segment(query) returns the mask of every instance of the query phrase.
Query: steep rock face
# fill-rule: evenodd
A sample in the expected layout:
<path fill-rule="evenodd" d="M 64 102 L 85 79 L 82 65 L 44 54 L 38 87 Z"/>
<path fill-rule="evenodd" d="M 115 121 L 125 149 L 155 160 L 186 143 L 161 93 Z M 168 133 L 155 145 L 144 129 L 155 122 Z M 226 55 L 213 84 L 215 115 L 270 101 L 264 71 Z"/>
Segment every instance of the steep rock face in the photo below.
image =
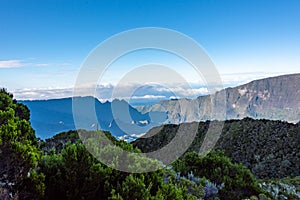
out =
<path fill-rule="evenodd" d="M 262 118 L 284 120 L 293 122 L 297 122 L 300 117 L 300 74 L 295 74 L 293 75 L 288 75 L 264 79 L 250 82 L 250 83 L 234 88 L 230 88 L 226 89 L 227 99 L 227 118 L 237 118 L 244 117 L 248 116 L 256 118 Z"/>
<path fill-rule="evenodd" d="M 217 119 L 221 120 L 230 119 L 240 119 L 246 117 L 271 119 L 278 120 L 282 120 L 295 123 L 299 121 L 300 117 L 300 74 L 290 74 L 292 75 L 287 75 L 257 80 L 251 82 L 234 88 L 227 88 L 209 96 L 201 96 L 195 99 L 188 100 L 190 99 L 171 100 L 163 101 L 153 105 L 137 108 L 143 113 L 154 111 L 166 112 L 168 117 L 165 123 L 177 123 L 197 121 L 202 121 L 210 119 Z"/>

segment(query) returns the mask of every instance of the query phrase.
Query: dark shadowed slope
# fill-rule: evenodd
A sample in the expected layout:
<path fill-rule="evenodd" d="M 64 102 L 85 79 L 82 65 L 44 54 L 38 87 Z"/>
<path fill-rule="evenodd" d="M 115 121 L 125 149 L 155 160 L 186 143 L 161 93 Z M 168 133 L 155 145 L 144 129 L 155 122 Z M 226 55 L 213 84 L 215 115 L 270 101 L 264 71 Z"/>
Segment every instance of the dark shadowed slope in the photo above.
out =
<path fill-rule="evenodd" d="M 248 118 L 240 120 L 231 120 L 225 121 L 221 136 L 216 144 L 215 149 L 223 150 L 227 156 L 237 163 L 241 163 L 250 169 L 255 176 L 259 178 L 273 178 L 294 177 L 300 175 L 300 125 L 285 122 L 268 120 L 256 120 Z M 180 125 L 163 125 L 158 133 L 151 137 L 147 137 L 147 135 L 151 134 L 151 129 L 145 136 L 134 141 L 133 145 L 139 148 L 144 152 L 149 152 L 160 149 L 168 144 L 175 136 Z M 209 126 L 209 121 L 205 122 L 199 122 L 198 130 L 197 134 L 188 150 L 199 152 Z M 186 126 L 192 125 L 194 123 L 187 123 Z M 221 122 L 213 122 L 216 123 L 223 123 Z"/>

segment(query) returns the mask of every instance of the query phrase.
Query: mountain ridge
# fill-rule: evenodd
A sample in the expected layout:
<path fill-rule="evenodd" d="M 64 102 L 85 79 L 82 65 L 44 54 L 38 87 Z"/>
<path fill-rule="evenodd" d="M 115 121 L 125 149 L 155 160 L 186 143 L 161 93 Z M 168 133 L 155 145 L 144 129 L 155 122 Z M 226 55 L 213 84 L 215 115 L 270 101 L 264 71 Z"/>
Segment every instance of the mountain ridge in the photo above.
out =
<path fill-rule="evenodd" d="M 39 137 L 46 138 L 63 131 L 73 130 L 77 128 L 83 128 L 89 130 L 94 130 L 98 127 L 104 130 L 109 131 L 119 139 L 123 139 L 128 141 L 136 139 L 140 135 L 144 134 L 153 127 L 165 124 L 177 124 L 187 122 L 214 120 L 218 120 L 241 119 L 246 117 L 250 117 L 256 119 L 265 119 L 286 121 L 296 123 L 300 122 L 300 88 L 300 73 L 255 80 L 239 86 L 226 88 L 212 95 L 200 96 L 194 99 L 175 99 L 162 101 L 150 106 L 138 107 L 133 107 L 124 100 L 118 100 L 116 99 L 111 102 L 107 101 L 103 103 L 93 97 L 73 97 L 81 101 L 82 113 L 84 113 L 85 102 L 94 101 L 96 114 L 99 122 L 92 120 L 87 116 L 82 121 L 82 126 L 75 127 L 72 110 L 72 98 L 53 99 L 45 100 L 36 100 L 18 101 L 28 106 L 31 112 L 31 122 Z M 117 111 L 116 113 L 112 109 Z"/>
<path fill-rule="evenodd" d="M 300 73 L 295 74 L 290 74 L 256 80 L 250 82 L 239 86 L 226 88 L 211 95 L 200 96 L 194 99 L 163 100 L 153 105 L 144 106 L 136 108 L 142 113 L 154 111 L 166 112 L 169 118 L 163 123 L 174 123 L 176 124 L 186 122 L 211 120 L 214 119 L 222 120 L 231 119 L 241 119 L 245 117 L 251 117 L 257 119 L 265 118 L 266 119 L 281 120 L 296 123 L 300 120 Z M 215 106 L 215 103 L 220 104 L 218 109 L 226 109 L 223 116 L 211 117 L 212 115 L 211 108 Z"/>
<path fill-rule="evenodd" d="M 116 137 L 122 137 L 127 136 L 129 140 L 134 139 L 137 135 L 148 132 L 146 131 L 159 123 L 150 118 L 149 114 L 142 114 L 123 100 L 118 100 L 116 99 L 111 102 L 107 102 L 101 103 L 98 99 L 88 96 L 90 97 L 81 97 L 41 100 L 17 101 L 28 106 L 31 112 L 31 117 L 30 121 L 38 136 L 43 139 L 48 138 L 59 132 L 73 130 L 77 128 L 92 130 L 100 129 L 109 131 Z M 77 109 L 77 115 L 81 115 L 79 125 L 75 126 L 73 115 L 73 101 L 76 101 Z M 98 122 L 92 119 L 87 112 L 88 108 L 90 112 L 94 111 L 86 105 L 91 105 L 91 102 L 95 104 L 95 110 Z"/>

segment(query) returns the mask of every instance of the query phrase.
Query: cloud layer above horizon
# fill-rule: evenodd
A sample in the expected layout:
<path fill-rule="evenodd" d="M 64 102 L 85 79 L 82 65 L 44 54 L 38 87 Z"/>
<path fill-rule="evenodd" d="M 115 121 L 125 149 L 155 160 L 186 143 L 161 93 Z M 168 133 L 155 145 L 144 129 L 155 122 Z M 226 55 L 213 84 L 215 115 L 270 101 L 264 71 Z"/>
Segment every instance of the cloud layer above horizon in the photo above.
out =
<path fill-rule="evenodd" d="M 162 85 L 158 84 L 144 83 L 146 84 L 128 84 L 124 85 L 102 84 L 95 87 L 84 87 L 80 88 L 80 96 L 93 96 L 97 98 L 102 102 L 111 101 L 114 99 L 123 99 L 133 104 L 146 104 L 164 100 L 180 98 L 195 98 L 199 96 L 210 94 L 206 85 L 192 84 L 189 85 L 183 84 Z M 72 97 L 74 88 L 70 87 L 66 88 L 60 88 L 35 88 L 19 89 L 11 91 L 17 100 L 31 100 L 54 99 Z M 250 82 L 250 81 L 273 76 L 282 75 L 285 73 L 276 73 L 272 74 L 260 73 L 245 73 L 241 74 L 228 74 L 222 75 L 223 84 L 223 88 L 236 86 Z"/>

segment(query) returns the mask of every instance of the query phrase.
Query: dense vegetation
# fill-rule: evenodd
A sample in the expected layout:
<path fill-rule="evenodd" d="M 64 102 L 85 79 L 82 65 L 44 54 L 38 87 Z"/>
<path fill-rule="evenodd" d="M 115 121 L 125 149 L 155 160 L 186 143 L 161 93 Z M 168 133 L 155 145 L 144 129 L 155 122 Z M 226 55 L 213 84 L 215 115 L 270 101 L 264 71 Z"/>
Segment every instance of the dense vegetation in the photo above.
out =
<path fill-rule="evenodd" d="M 171 200 L 176 199 L 239 199 L 252 198 L 267 199 L 268 197 L 280 199 L 287 197 L 291 199 L 298 199 L 297 193 L 299 178 L 266 181 L 256 180 L 251 172 L 243 165 L 234 163 L 222 151 L 212 151 L 203 157 L 194 152 L 186 153 L 182 158 L 171 165 L 151 173 L 128 173 L 112 169 L 98 161 L 85 147 L 91 147 L 97 153 L 95 157 L 103 159 L 119 157 L 118 150 L 110 145 L 102 147 L 103 136 L 108 137 L 113 144 L 129 152 L 142 152 L 132 144 L 117 140 L 107 132 L 99 131 L 87 131 L 83 130 L 64 132 L 44 141 L 37 139 L 29 122 L 30 113 L 27 108 L 13 100 L 13 96 L 1 89 L 0 96 L 0 199 L 43 199 L 47 200 L 56 199 L 144 199 L 157 199 L 162 200 L 167 199 Z M 139 157 L 130 154 L 122 160 L 127 163 L 130 167 L 136 169 L 156 166 L 161 167 L 163 163 L 144 157 Z M 119 162 L 112 162 L 108 165 L 118 166 Z M 78 138 L 84 138 L 84 144 Z"/>
<path fill-rule="evenodd" d="M 37 166 L 42 154 L 37 145 L 38 145 L 33 128 L 32 129 L 28 120 L 30 115 L 29 110 L 24 106 L 13 100 L 12 95 L 7 93 L 3 88 L 0 91 L 0 166 L 0 199 L 5 199 L 4 196 L 10 195 L 11 197 L 16 198 L 21 197 L 25 199 L 33 199 L 37 198 L 43 194 L 44 186 L 43 179 L 44 181 L 44 175 L 34 170 Z"/>
<path fill-rule="evenodd" d="M 235 163 L 241 163 L 249 169 L 258 178 L 268 179 L 275 178 L 293 177 L 300 176 L 300 124 L 293 124 L 281 121 L 263 120 L 255 120 L 250 118 L 246 118 L 241 120 L 225 120 L 221 135 L 215 147 L 215 150 L 221 150 Z M 133 142 L 133 144 L 144 152 L 156 150 L 169 143 L 175 135 L 179 125 L 164 125 L 161 131 L 154 136 L 146 138 L 139 139 Z M 196 136 L 188 151 L 194 151 L 199 152 L 202 143 L 209 126 L 209 121 L 205 122 L 199 122 L 198 131 Z M 222 125 L 223 123 L 215 121 L 213 123 Z"/>
<path fill-rule="evenodd" d="M 225 157 L 223 153 L 219 151 L 216 152 L 212 151 L 209 154 L 202 158 L 201 158 L 199 154 L 194 152 L 188 153 L 184 156 L 182 160 L 178 160 L 173 163 L 174 169 L 179 172 L 186 176 L 191 172 L 196 176 L 200 177 L 204 177 L 217 184 L 218 185 L 223 185 L 219 193 L 219 197 L 222 199 L 241 199 L 244 197 L 250 196 L 255 194 L 258 195 L 261 191 L 254 177 L 248 169 L 242 165 L 234 164 L 231 162 L 229 158 Z"/>

